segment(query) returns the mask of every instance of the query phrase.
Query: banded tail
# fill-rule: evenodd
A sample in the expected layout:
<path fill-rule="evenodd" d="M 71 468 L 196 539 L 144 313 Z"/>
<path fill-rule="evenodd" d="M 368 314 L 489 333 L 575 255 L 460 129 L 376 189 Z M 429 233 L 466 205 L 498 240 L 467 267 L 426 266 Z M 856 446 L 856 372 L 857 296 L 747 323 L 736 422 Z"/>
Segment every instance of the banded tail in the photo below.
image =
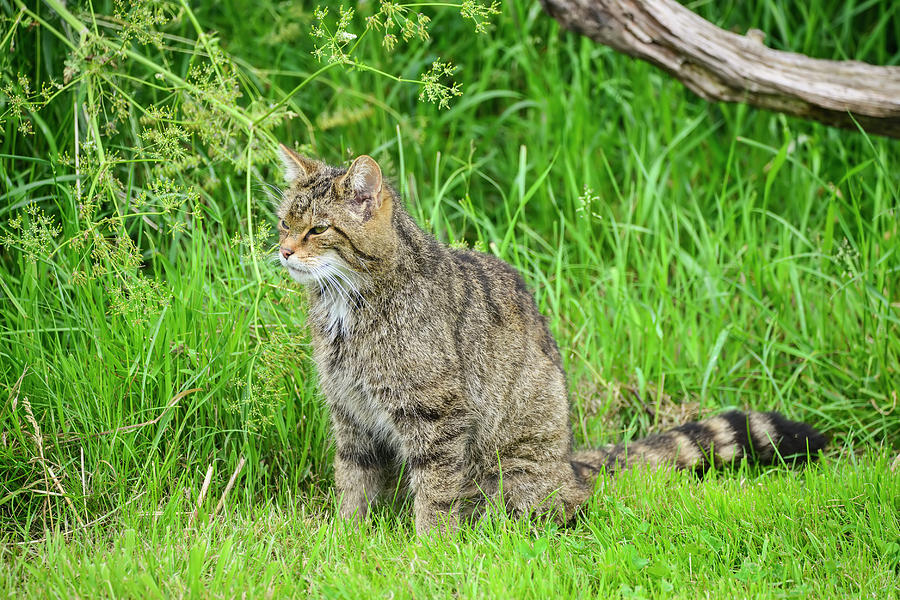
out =
<path fill-rule="evenodd" d="M 814 460 L 827 443 L 825 436 L 806 423 L 789 420 L 777 412 L 749 412 L 731 411 L 705 420 L 688 423 L 664 432 L 626 443 L 576 452 L 570 461 L 577 475 L 591 479 L 604 470 L 610 473 L 639 464 L 660 465 L 671 465 L 679 469 L 705 470 L 712 465 L 722 465 L 745 458 L 763 464 L 771 464 L 780 458 L 786 461 L 805 462 L 809 458 Z"/>

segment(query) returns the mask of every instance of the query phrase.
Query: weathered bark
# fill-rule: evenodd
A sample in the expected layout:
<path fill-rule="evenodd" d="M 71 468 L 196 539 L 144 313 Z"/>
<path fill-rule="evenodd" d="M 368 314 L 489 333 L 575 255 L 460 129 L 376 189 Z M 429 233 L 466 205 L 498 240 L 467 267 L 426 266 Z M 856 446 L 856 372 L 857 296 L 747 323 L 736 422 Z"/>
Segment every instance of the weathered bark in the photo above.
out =
<path fill-rule="evenodd" d="M 541 0 L 546 11 L 564 27 L 631 56 L 645 60 L 662 68 L 684 83 L 688 88 L 707 100 L 745 103 L 755 106 L 846 128 L 856 128 L 854 120 L 867 132 L 900 138 L 900 67 L 876 66 L 856 61 L 836 61 L 816 59 L 800 54 L 769 49 L 762 43 L 763 33 L 752 29 L 745 37 L 719 28 L 672 0 Z"/>

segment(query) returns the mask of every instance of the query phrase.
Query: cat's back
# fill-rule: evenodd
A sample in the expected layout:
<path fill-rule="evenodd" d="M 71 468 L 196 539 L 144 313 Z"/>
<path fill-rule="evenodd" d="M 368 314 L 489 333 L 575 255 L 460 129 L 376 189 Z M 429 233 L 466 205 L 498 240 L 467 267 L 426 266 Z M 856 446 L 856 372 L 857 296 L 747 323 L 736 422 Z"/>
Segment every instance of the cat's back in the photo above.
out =
<path fill-rule="evenodd" d="M 555 346 L 532 294 L 520 273 L 508 263 L 493 255 L 470 249 L 448 247 L 420 228 L 406 212 L 399 208 L 393 222 L 404 249 L 400 263 L 403 267 L 397 293 L 391 294 L 389 301 L 393 307 L 385 311 L 430 329 L 439 323 L 445 328 L 474 328 L 493 336 L 516 333 L 537 338 Z"/>
<path fill-rule="evenodd" d="M 482 341 L 484 346 L 498 352 L 505 352 L 509 358 L 516 358 L 514 353 L 534 351 L 559 366 L 560 359 L 558 350 L 545 318 L 537 308 L 532 292 L 528 288 L 522 275 L 512 266 L 496 256 L 468 249 L 453 249 L 448 251 L 448 260 L 453 261 L 458 287 L 461 291 L 456 298 L 460 326 L 468 331 L 468 338 Z"/>

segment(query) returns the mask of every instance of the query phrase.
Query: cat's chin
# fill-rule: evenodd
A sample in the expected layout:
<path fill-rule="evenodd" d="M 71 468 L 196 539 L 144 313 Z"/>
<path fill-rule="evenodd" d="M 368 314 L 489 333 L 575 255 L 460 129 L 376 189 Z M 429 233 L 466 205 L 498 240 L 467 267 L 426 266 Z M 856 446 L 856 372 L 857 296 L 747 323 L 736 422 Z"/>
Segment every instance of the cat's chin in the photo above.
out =
<path fill-rule="evenodd" d="M 295 281 L 301 284 L 307 285 L 314 282 L 316 278 L 308 271 L 301 270 L 288 265 L 284 265 L 290 277 Z"/>

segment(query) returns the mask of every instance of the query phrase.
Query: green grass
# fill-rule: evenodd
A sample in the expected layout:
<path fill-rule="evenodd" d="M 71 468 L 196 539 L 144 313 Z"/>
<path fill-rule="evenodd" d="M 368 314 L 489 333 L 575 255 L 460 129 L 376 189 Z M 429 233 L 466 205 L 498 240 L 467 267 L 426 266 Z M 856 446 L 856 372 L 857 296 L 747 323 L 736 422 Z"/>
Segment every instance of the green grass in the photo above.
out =
<path fill-rule="evenodd" d="M 577 523 L 564 531 L 548 524 L 498 519 L 486 521 L 448 538 L 416 539 L 411 521 L 383 509 L 366 528 L 335 524 L 321 502 L 263 503 L 240 508 L 214 524 L 185 529 L 187 517 L 177 509 L 166 515 L 130 511 L 118 517 L 118 526 L 67 543 L 57 536 L 15 549 L 16 562 L 1 568 L 17 598 L 57 596 L 158 597 L 284 597 L 302 595 L 340 598 L 487 597 L 537 598 L 558 597 L 743 597 L 766 598 L 849 597 L 898 598 L 896 562 L 900 559 L 896 511 L 900 510 L 900 480 L 891 474 L 884 459 L 868 456 L 860 460 L 847 458 L 796 474 L 780 470 L 768 473 L 734 473 L 700 481 L 688 475 L 631 473 L 600 488 Z M 191 509 L 182 500 L 179 509 Z"/>
<path fill-rule="evenodd" d="M 0 574 L 0 590 L 8 596 L 345 596 L 574 597 L 895 596 L 900 559 L 900 468 L 894 460 L 900 440 L 900 143 L 736 106 L 706 104 L 658 70 L 560 30 L 533 2 L 507 2 L 485 36 L 450 8 L 429 8 L 432 39 L 383 51 L 379 33 L 356 38 L 359 68 L 323 67 L 311 56 L 313 5 L 268 1 L 175 7 L 181 18 L 162 27 L 161 48 L 136 41 L 116 55 L 124 34 L 148 33 L 147 16 L 130 15 L 138 31 L 123 30 L 112 3 L 24 4 L 0 2 L 0 57 L 0 387 Z M 494 251 L 522 271 L 551 323 L 565 357 L 572 393 L 576 441 L 580 446 L 639 436 L 680 420 L 733 407 L 778 410 L 827 431 L 833 442 L 825 462 L 806 470 L 738 468 L 699 481 L 687 475 L 629 474 L 599 490 L 578 523 L 569 530 L 499 518 L 443 540 L 415 540 L 408 509 L 385 507 L 363 532 L 333 523 L 328 419 L 317 393 L 305 330 L 303 296 L 272 263 L 253 259 L 270 245 L 259 225 L 274 220 L 265 184 L 278 182 L 275 140 L 296 141 L 332 164 L 360 153 L 373 154 L 405 197 L 412 213 L 438 237 Z M 735 30 L 762 27 L 771 46 L 822 56 L 900 65 L 900 5 L 815 0 L 793 10 L 768 2 L 691 5 L 709 19 Z M 464 93 L 445 110 L 419 101 L 416 81 L 438 56 L 457 65 Z M 45 106 L 36 90 L 50 80 L 61 83 Z M 80 39 L 78 22 L 103 36 Z M 204 502 L 198 500 L 207 472 L 212 473 Z M 350 30 L 361 34 L 365 8 Z M 245 465 L 225 492 L 242 457 Z"/>

